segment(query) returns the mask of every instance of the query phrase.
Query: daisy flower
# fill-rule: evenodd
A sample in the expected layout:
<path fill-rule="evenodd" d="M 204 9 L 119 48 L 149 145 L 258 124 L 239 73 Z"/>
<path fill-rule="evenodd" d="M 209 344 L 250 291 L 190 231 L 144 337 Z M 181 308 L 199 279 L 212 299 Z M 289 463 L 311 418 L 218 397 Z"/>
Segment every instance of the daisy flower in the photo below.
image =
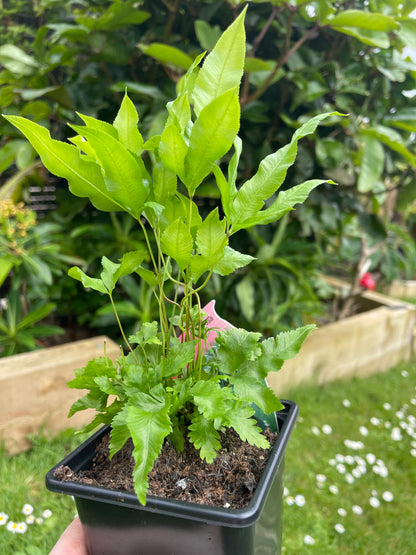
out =
<path fill-rule="evenodd" d="M 29 504 L 25 504 L 22 509 L 22 513 L 27 516 L 32 514 L 34 509 L 33 510 L 33 506 Z"/>
<path fill-rule="evenodd" d="M 9 518 L 7 514 L 3 512 L 0 512 L 0 526 L 2 526 L 6 524 Z"/>
<path fill-rule="evenodd" d="M 16 524 L 18 525 L 17 526 L 16 533 L 23 534 L 27 531 L 27 524 L 24 522 L 20 522 Z"/>
<path fill-rule="evenodd" d="M 393 499 L 394 498 L 392 493 L 389 491 L 384 491 L 382 495 L 383 499 L 387 502 L 391 502 Z"/>
<path fill-rule="evenodd" d="M 18 524 L 13 521 L 8 521 L 7 524 L 7 530 L 13 533 L 16 533 L 18 526 Z"/>
<path fill-rule="evenodd" d="M 362 515 L 363 513 L 363 509 L 358 505 L 353 505 L 352 510 L 354 514 L 358 515 Z"/>
<path fill-rule="evenodd" d="M 339 523 L 334 526 L 336 532 L 340 533 L 338 534 L 343 534 L 345 531 L 345 527 L 341 524 Z"/>
<path fill-rule="evenodd" d="M 307 534 L 306 536 L 305 534 L 304 541 L 305 545 L 314 545 L 315 543 L 315 541 L 313 537 Z"/>

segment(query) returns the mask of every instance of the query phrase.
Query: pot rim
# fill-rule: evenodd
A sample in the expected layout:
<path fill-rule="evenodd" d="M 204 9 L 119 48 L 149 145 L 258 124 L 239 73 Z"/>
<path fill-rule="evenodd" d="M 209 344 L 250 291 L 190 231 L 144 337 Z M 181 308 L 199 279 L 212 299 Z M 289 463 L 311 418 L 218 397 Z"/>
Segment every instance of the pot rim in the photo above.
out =
<path fill-rule="evenodd" d="M 108 431 L 109 427 L 105 426 L 101 428 L 75 450 L 63 459 L 48 472 L 45 479 L 46 487 L 51 491 L 100 502 L 108 503 L 143 511 L 156 512 L 169 516 L 178 517 L 234 527 L 249 526 L 258 520 L 272 483 L 280 464 L 284 460 L 285 450 L 299 413 L 298 405 L 292 401 L 282 400 L 284 409 L 276 413 L 279 429 L 278 437 L 272 449 L 265 468 L 254 493 L 248 505 L 241 509 L 230 509 L 221 507 L 207 506 L 185 501 L 158 497 L 148 494 L 145 506 L 141 505 L 134 493 L 121 490 L 113 490 L 105 487 L 75 482 L 65 482 L 55 479 L 54 472 L 61 465 L 69 466 L 72 470 L 77 471 L 86 466 L 91 459 L 96 442 Z"/>

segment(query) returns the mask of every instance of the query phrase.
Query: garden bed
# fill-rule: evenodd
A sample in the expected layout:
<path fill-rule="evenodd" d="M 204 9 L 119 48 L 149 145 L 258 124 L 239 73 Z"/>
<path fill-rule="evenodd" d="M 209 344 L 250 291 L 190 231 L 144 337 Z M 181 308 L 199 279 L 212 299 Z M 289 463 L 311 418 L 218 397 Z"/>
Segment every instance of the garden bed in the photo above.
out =
<path fill-rule="evenodd" d="M 102 355 L 105 340 L 107 356 L 114 358 L 119 355 L 119 347 L 112 341 L 102 336 L 95 337 L 0 359 L 0 441 L 4 441 L 7 453 L 15 453 L 30 447 L 29 435 L 37 432 L 42 428 L 55 432 L 70 427 L 79 427 L 89 422 L 93 411 L 88 410 L 77 413 L 69 421 L 67 416 L 72 403 L 81 396 L 80 391 L 69 389 L 66 384 L 74 377 L 74 370 L 85 365 L 88 360 Z"/>
<path fill-rule="evenodd" d="M 318 328 L 308 336 L 296 358 L 285 362 L 280 372 L 270 374 L 268 379 L 272 388 L 280 395 L 292 387 L 304 382 L 321 384 L 338 379 L 350 378 L 354 376 L 363 377 L 385 371 L 402 361 L 408 361 L 412 356 L 414 349 L 415 306 L 393 298 L 369 291 L 361 293 L 359 310 L 354 315 Z M 340 288 L 347 286 L 342 281 L 330 278 L 331 284 Z"/>

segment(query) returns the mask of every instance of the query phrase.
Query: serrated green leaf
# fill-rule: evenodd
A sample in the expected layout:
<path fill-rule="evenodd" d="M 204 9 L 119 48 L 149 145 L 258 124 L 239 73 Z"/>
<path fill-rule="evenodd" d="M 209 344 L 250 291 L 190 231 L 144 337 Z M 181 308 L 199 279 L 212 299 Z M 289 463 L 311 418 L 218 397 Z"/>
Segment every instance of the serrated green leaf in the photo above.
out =
<path fill-rule="evenodd" d="M 225 227 L 225 220 L 220 221 L 219 217 L 218 208 L 216 208 L 208 214 L 208 215 L 198 228 L 195 242 L 199 251 L 202 255 L 212 259 L 212 265 L 215 265 L 218 259 L 222 257 L 225 246 L 228 244 L 228 240 Z"/>
<path fill-rule="evenodd" d="M 293 330 L 282 332 L 274 338 L 268 338 L 261 343 L 262 353 L 255 362 L 255 366 L 259 376 L 265 378 L 269 372 L 280 370 L 285 360 L 288 360 L 296 356 L 300 350 L 304 341 L 311 331 L 317 327 L 314 325 L 307 325 Z"/>
<path fill-rule="evenodd" d="M 150 179 L 145 169 L 142 160 L 136 157 L 123 146 L 121 142 L 102 131 L 85 127 L 72 125 L 71 127 L 80 135 L 87 139 L 94 150 L 97 158 L 104 171 L 106 187 L 114 199 L 122 205 L 125 211 L 129 212 L 137 220 L 140 216 L 149 193 L 149 183 Z"/>
<path fill-rule="evenodd" d="M 142 267 L 140 267 L 136 269 L 136 273 L 151 287 L 153 288 L 157 286 L 157 280 L 156 275 L 152 271 Z"/>
<path fill-rule="evenodd" d="M 98 388 L 92 390 L 87 394 L 74 402 L 70 409 L 68 417 L 74 416 L 73 415 L 78 412 L 87 409 L 92 409 L 97 411 L 101 411 L 105 409 L 108 396 L 107 394 L 103 392 Z"/>
<path fill-rule="evenodd" d="M 218 451 L 221 447 L 220 441 L 220 436 L 217 430 L 215 429 L 212 421 L 208 420 L 201 414 L 194 412 L 191 419 L 191 424 L 189 427 L 189 439 L 196 449 L 200 449 L 200 457 L 210 463 L 212 463 L 216 456 Z"/>
<path fill-rule="evenodd" d="M 254 445 L 266 449 L 270 447 L 270 444 L 258 426 L 256 420 L 252 417 L 255 411 L 244 403 L 236 402 L 232 411 L 230 411 L 228 415 L 229 419 L 228 426 L 232 427 L 238 434 L 242 441 L 247 441 L 250 445 Z"/>
<path fill-rule="evenodd" d="M 121 277 L 128 275 L 134 272 L 139 268 L 145 257 L 147 253 L 144 246 L 140 249 L 139 249 L 125 253 L 121 259 L 116 275 L 117 280 Z"/>
<path fill-rule="evenodd" d="M 191 110 L 189 102 L 188 94 L 186 91 L 183 93 L 178 95 L 174 101 L 167 103 L 166 107 L 169 113 L 169 121 L 173 123 L 182 133 L 188 124 L 191 120 Z"/>
<path fill-rule="evenodd" d="M 116 414 L 112 420 L 111 425 L 111 431 L 110 438 L 109 451 L 110 459 L 123 447 L 131 435 L 127 423 L 128 410 L 128 406 L 124 405 L 123 409 Z"/>
<path fill-rule="evenodd" d="M 288 168 L 292 166 L 296 158 L 298 141 L 305 136 L 314 132 L 321 121 L 326 118 L 333 115 L 340 115 L 338 112 L 319 114 L 298 128 L 292 138 L 291 142 L 272 154 L 268 156 L 262 161 L 256 174 L 249 180 L 244 183 L 235 197 L 232 205 L 231 214 L 232 233 L 244 228 L 250 227 L 260 220 L 262 216 L 261 212 L 266 200 L 270 198 L 279 188 L 283 182 L 286 176 Z M 272 209 L 270 215 L 274 214 Z"/>
<path fill-rule="evenodd" d="M 229 387 L 222 387 L 217 378 L 209 381 L 199 381 L 191 389 L 194 404 L 198 407 L 199 412 L 204 415 L 205 418 L 214 422 L 214 425 L 218 430 L 222 425 L 223 418 L 226 411 L 226 402 L 233 399 L 233 393 Z"/>
<path fill-rule="evenodd" d="M 177 126 L 171 123 L 164 129 L 159 146 L 159 150 L 158 150 L 160 158 L 165 167 L 183 179 L 185 158 L 188 151 L 188 147 Z"/>
<path fill-rule="evenodd" d="M 117 373 L 113 363 L 108 357 L 98 357 L 91 360 L 84 367 L 75 370 L 75 378 L 67 383 L 68 388 L 87 389 L 98 389 L 95 378 L 104 375 L 112 378 L 116 377 Z"/>
<path fill-rule="evenodd" d="M 167 168 L 159 161 L 154 164 L 152 173 L 153 181 L 153 192 L 156 202 L 161 202 L 165 206 L 167 199 L 175 194 L 177 187 L 177 178 L 176 174 Z"/>
<path fill-rule="evenodd" d="M 120 268 L 120 264 L 114 263 L 107 258 L 108 257 L 102 256 L 101 262 L 103 269 L 100 276 L 101 280 L 108 292 L 112 292 L 115 286 L 117 280 L 116 275 L 117 272 Z"/>
<path fill-rule="evenodd" d="M 174 260 L 175 260 L 182 272 L 189 264 L 191 260 L 193 245 L 193 239 L 188 229 L 181 219 L 179 218 L 166 228 L 161 238 L 161 247 L 163 252 Z"/>
<path fill-rule="evenodd" d="M 24 134 L 39 155 L 45 167 L 53 174 L 67 180 L 71 191 L 75 195 L 81 197 L 88 197 L 97 209 L 105 211 L 115 211 L 124 209 L 123 205 L 112 196 L 108 191 L 98 164 L 83 156 L 75 146 L 52 139 L 48 130 L 37 124 L 19 116 L 4 116 L 7 120 Z"/>
<path fill-rule="evenodd" d="M 151 322 L 144 322 L 141 327 L 139 331 L 129 337 L 129 342 L 144 346 L 150 344 L 156 344 L 160 345 L 161 341 L 158 336 L 158 323 L 155 321 Z"/>
<path fill-rule="evenodd" d="M 118 133 L 118 137 L 123 146 L 133 153 L 139 155 L 143 147 L 144 142 L 141 134 L 138 129 L 138 123 L 139 119 L 137 111 L 133 103 L 126 93 L 125 94 L 119 110 L 113 124 Z"/>
<path fill-rule="evenodd" d="M 226 154 L 231 147 L 239 130 L 240 120 L 240 107 L 238 95 L 238 89 L 232 89 L 225 92 L 203 108 L 192 129 L 189 141 L 189 149 L 185 158 L 185 171 L 183 180 L 191 197 L 207 175 L 211 172 L 213 163 Z"/>
<path fill-rule="evenodd" d="M 277 221 L 287 213 L 293 209 L 296 204 L 303 203 L 308 197 L 311 191 L 323 183 L 333 183 L 332 181 L 326 180 L 319 180 L 310 180 L 295 186 L 285 191 L 280 191 L 277 196 L 276 200 L 266 209 L 260 211 L 253 217 L 245 221 L 244 228 L 249 228 L 255 225 L 265 225 Z"/>
<path fill-rule="evenodd" d="M 99 131 L 105 134 L 110 136 L 118 141 L 118 134 L 116 129 L 109 123 L 77 112 L 77 114 L 83 121 L 86 127 L 90 129 Z"/>
<path fill-rule="evenodd" d="M 84 287 L 92 289 L 99 292 L 107 294 L 109 292 L 101 279 L 93 278 L 88 276 L 78 267 L 73 267 L 68 271 L 68 275 L 74 279 L 81 281 Z"/>
<path fill-rule="evenodd" d="M 195 359 L 195 350 L 197 346 L 197 340 L 193 340 L 182 342 L 177 338 L 173 337 L 170 340 L 169 349 L 166 356 L 162 361 L 163 366 L 162 373 L 164 378 L 179 376 L 187 366 L 189 364 Z"/>
<path fill-rule="evenodd" d="M 282 409 L 283 405 L 270 387 L 268 387 L 263 379 L 250 376 L 241 376 L 237 374 L 229 378 L 230 382 L 233 386 L 235 396 L 240 400 L 256 404 L 264 413 L 268 414 Z"/>
<path fill-rule="evenodd" d="M 253 359 L 256 352 L 259 347 L 258 343 L 261 337 L 260 333 L 249 332 L 243 329 L 236 328 L 232 328 L 220 332 L 217 337 L 216 340 L 218 346 L 217 355 L 222 374 L 231 375 L 238 370 L 249 361 Z"/>
<path fill-rule="evenodd" d="M 108 395 L 119 395 L 120 391 L 120 386 L 118 386 L 112 382 L 108 376 L 98 376 L 94 380 L 100 390 Z"/>
<path fill-rule="evenodd" d="M 148 488 L 148 475 L 152 468 L 155 461 L 159 455 L 165 439 L 172 431 L 171 423 L 169 417 L 169 407 L 165 402 L 161 402 L 159 405 L 155 405 L 152 411 L 147 411 L 142 409 L 137 406 L 128 405 L 127 423 L 134 445 L 133 456 L 135 460 L 135 466 L 133 471 L 134 487 L 137 496 L 141 504 L 145 506 L 146 500 L 146 495 Z"/>
<path fill-rule="evenodd" d="M 237 269 L 245 266 L 255 260 L 252 256 L 240 253 L 227 245 L 224 250 L 224 255 L 222 259 L 217 262 L 215 266 L 213 271 L 217 274 L 223 276 L 227 275 L 233 272 Z"/>
<path fill-rule="evenodd" d="M 203 65 L 198 74 L 192 93 L 192 97 L 197 115 L 199 115 L 203 109 L 215 99 L 221 96 L 227 91 L 235 88 L 239 86 L 244 71 L 245 49 L 245 32 L 244 25 L 245 9 L 223 33 L 216 44 L 213 51 L 206 58 Z"/>

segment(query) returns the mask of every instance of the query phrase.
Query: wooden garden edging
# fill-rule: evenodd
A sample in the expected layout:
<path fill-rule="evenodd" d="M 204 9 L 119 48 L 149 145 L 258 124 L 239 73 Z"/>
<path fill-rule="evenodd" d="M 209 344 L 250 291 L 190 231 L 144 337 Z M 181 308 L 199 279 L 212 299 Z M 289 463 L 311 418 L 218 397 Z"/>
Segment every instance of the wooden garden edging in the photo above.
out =
<path fill-rule="evenodd" d="M 27 436 L 38 431 L 43 427 L 47 430 L 55 432 L 70 427 L 80 427 L 91 420 L 92 410 L 81 411 L 68 419 L 68 413 L 72 403 L 82 395 L 81 391 L 67 387 L 67 382 L 74 378 L 74 370 L 83 366 L 92 358 L 103 355 L 105 340 L 107 356 L 114 360 L 121 353 L 118 345 L 104 336 L 92 338 L 34 351 L 0 359 L 0 441 L 4 441 L 7 453 L 14 454 L 31 446 Z"/>
<path fill-rule="evenodd" d="M 347 379 L 354 376 L 365 377 L 378 372 L 386 371 L 401 361 L 408 361 L 413 354 L 414 346 L 415 306 L 387 296 L 368 291 L 362 294 L 362 302 L 368 306 L 369 310 L 321 327 L 311 333 L 305 341 L 298 356 L 284 363 L 283 368 L 277 373 L 268 374 L 268 383 L 281 398 L 292 387 L 302 383 L 321 384 L 339 379 Z"/>

